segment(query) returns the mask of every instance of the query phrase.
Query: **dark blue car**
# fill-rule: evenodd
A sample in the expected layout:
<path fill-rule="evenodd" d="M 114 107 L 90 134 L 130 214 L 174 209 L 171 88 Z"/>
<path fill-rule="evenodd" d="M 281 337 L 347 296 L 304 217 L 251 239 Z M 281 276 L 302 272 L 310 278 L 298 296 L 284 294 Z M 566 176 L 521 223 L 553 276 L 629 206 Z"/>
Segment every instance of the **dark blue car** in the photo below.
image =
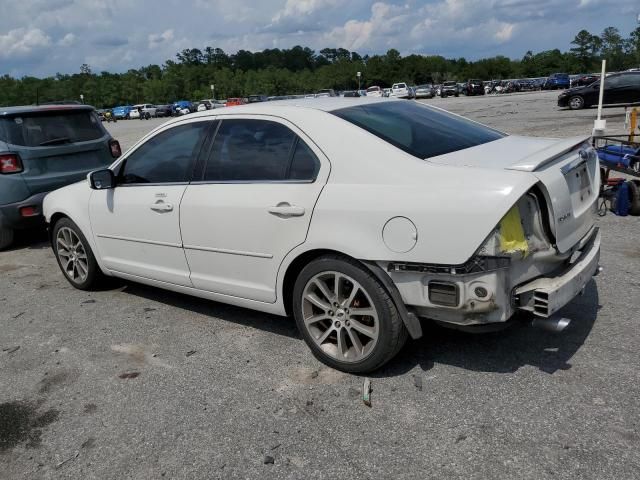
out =
<path fill-rule="evenodd" d="M 570 78 L 568 74 L 564 73 L 552 73 L 546 80 L 544 85 L 544 89 L 552 90 L 555 89 L 568 89 L 570 86 Z"/>
<path fill-rule="evenodd" d="M 44 224 L 42 214 L 42 203 L 46 194 L 56 189 L 84 179 L 90 171 L 103 168 L 111 164 L 120 154 L 120 146 L 105 129 L 93 107 L 86 105 L 53 105 L 49 106 L 0 107 L 0 251 L 12 243 L 15 230 Z"/>

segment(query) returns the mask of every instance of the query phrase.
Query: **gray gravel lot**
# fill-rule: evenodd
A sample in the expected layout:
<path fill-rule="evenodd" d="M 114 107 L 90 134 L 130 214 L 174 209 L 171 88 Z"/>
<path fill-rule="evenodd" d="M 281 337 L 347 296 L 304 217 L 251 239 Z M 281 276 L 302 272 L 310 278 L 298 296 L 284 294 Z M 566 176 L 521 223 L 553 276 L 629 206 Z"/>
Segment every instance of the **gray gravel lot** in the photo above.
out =
<path fill-rule="evenodd" d="M 575 322 L 559 336 L 520 325 L 496 334 L 470 335 L 425 325 L 425 338 L 408 344 L 398 358 L 372 377 L 372 409 L 361 403 L 362 378 L 336 372 L 317 362 L 299 337 L 292 319 L 276 317 L 128 283 L 115 283 L 110 289 L 89 293 L 77 291 L 64 280 L 41 232 L 23 235 L 14 249 L 0 254 L 0 479 L 290 478 L 490 478 L 633 479 L 640 470 L 640 387 L 639 383 L 640 223 L 637 217 L 618 218 L 610 214 L 598 220 L 603 232 L 602 274 L 563 312 Z M 554 92 L 510 96 L 436 99 L 429 101 L 511 133 L 552 136 L 589 135 L 596 110 L 576 112 L 557 110 Z M 134 121 L 107 126 L 126 148 L 161 120 Z M 606 109 L 610 127 L 622 128 L 623 109 Z M 272 456 L 274 464 L 264 464 L 265 456 Z"/>

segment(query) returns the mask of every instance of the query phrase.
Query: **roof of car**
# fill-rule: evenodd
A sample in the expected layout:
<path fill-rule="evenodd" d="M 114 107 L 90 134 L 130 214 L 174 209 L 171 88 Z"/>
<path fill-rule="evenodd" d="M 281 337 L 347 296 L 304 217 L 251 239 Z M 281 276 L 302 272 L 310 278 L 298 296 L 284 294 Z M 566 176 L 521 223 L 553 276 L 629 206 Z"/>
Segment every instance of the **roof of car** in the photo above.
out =
<path fill-rule="evenodd" d="M 72 110 L 94 110 L 94 107 L 89 105 L 65 104 L 54 105 L 41 105 L 40 106 L 34 105 L 20 106 L 4 107 L 0 107 L 0 116 L 6 116 L 24 114 L 38 112 Z"/>
<path fill-rule="evenodd" d="M 228 107 L 224 109 L 212 111 L 212 110 L 192 114 L 188 117 L 193 118 L 199 116 L 207 116 L 231 113 L 254 114 L 277 113 L 279 109 L 284 107 L 291 108 L 304 108 L 328 112 L 344 108 L 391 101 L 404 101 L 397 99 L 391 99 L 376 97 L 335 97 L 305 98 L 252 103 Z"/>

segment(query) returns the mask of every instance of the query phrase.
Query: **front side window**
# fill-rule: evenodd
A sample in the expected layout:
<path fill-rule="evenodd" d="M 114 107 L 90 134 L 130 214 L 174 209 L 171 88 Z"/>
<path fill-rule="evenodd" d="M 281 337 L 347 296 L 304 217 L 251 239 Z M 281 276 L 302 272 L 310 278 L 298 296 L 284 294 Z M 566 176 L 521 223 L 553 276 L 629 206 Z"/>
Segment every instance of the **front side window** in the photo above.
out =
<path fill-rule="evenodd" d="M 190 181 L 193 164 L 199 152 L 201 144 L 205 137 L 209 122 L 195 122 L 182 125 L 166 130 L 151 138 L 132 153 L 125 161 L 119 175 L 119 184 L 172 183 L 181 183 Z"/>
<path fill-rule="evenodd" d="M 319 167 L 319 162 L 313 153 L 296 134 L 284 125 L 271 121 L 248 119 L 232 119 L 222 121 L 217 133 L 205 170 L 204 181 L 218 182 L 249 181 L 257 182 L 262 181 L 314 180 Z"/>
<path fill-rule="evenodd" d="M 500 132 L 445 111 L 414 102 L 389 101 L 386 102 L 350 107 L 332 111 L 331 113 L 367 131 L 406 152 L 421 159 L 425 159 L 484 144 L 504 137 Z"/>

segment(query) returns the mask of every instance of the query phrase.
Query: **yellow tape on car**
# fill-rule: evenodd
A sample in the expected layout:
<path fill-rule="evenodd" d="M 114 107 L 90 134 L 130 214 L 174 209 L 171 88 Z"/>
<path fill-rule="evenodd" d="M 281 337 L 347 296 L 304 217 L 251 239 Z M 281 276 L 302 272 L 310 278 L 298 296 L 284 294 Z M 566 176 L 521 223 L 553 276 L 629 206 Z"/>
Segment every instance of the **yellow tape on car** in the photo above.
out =
<path fill-rule="evenodd" d="M 529 248 L 527 243 L 522 225 L 520 214 L 518 208 L 514 205 L 503 218 L 500 223 L 500 250 L 505 253 L 511 253 L 522 252 L 523 258 L 528 255 Z"/>

